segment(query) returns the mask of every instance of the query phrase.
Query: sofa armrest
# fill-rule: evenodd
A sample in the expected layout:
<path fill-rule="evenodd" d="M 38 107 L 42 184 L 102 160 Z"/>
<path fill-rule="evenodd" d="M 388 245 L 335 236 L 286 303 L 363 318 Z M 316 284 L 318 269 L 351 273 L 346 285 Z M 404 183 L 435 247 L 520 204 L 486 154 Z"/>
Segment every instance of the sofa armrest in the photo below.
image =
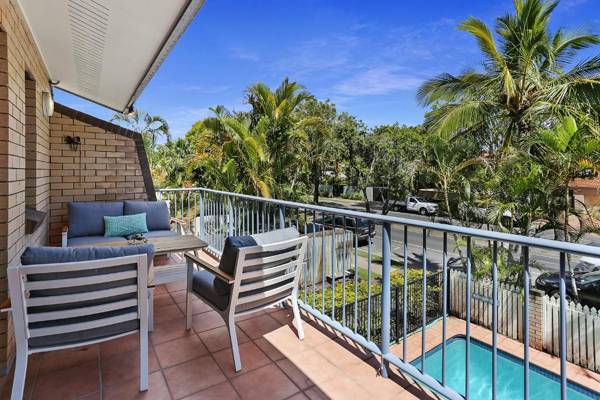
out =
<path fill-rule="evenodd" d="M 68 239 L 68 226 L 65 225 L 62 230 L 61 237 L 61 247 L 67 247 Z"/>

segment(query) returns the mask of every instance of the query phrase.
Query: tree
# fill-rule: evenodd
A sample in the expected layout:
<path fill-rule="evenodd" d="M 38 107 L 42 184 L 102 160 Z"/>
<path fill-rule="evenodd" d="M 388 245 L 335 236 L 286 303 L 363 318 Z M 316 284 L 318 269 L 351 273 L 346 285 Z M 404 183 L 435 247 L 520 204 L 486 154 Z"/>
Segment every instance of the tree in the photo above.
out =
<path fill-rule="evenodd" d="M 206 185 L 226 191 L 248 193 L 265 197 L 272 197 L 273 181 L 270 160 L 270 151 L 266 142 L 267 129 L 269 123 L 267 118 L 260 119 L 257 124 L 253 126 L 250 117 L 245 113 L 234 114 L 222 107 L 212 109 L 215 115 L 198 122 L 186 133 L 186 139 L 195 154 L 190 161 L 190 168 L 195 179 Z"/>
<path fill-rule="evenodd" d="M 366 142 L 368 130 L 364 123 L 348 113 L 344 112 L 338 115 L 335 127 L 335 135 L 340 148 L 340 152 L 343 156 L 340 161 L 344 167 L 347 183 L 359 189 L 363 194 L 366 211 L 370 213 L 370 203 L 367 196 L 366 189 L 369 183 L 371 172 L 372 159 L 368 153 Z"/>
<path fill-rule="evenodd" d="M 549 27 L 550 17 L 559 1 L 529 0 L 515 0 L 515 12 L 496 19 L 496 39 L 484 22 L 475 18 L 469 18 L 461 23 L 459 28 L 471 34 L 477 42 L 484 58 L 484 69 L 481 73 L 471 69 L 457 75 L 444 73 L 424 83 L 418 91 L 418 98 L 424 105 L 438 105 L 426 118 L 426 127 L 432 131 L 448 135 L 465 134 L 475 135 L 481 140 L 486 140 L 489 134 L 496 136 L 502 149 L 519 140 L 565 116 L 572 116 L 578 119 L 590 119 L 590 128 L 598 130 L 600 103 L 600 54 L 572 65 L 578 51 L 600 43 L 600 39 L 597 35 L 559 30 L 551 35 Z"/>
<path fill-rule="evenodd" d="M 190 185 L 190 178 L 188 165 L 191 154 L 187 141 L 181 137 L 177 139 L 163 144 L 156 145 L 149 154 L 152 175 L 157 186 L 162 188 L 169 187 L 179 188 Z"/>
<path fill-rule="evenodd" d="M 147 149 L 155 147 L 159 138 L 164 138 L 168 143 L 171 139 L 168 122 L 161 117 L 152 115 L 140 110 L 136 110 L 132 113 L 126 114 L 115 113 L 110 120 L 126 126 L 130 129 L 141 134 Z"/>
<path fill-rule="evenodd" d="M 252 129 L 249 119 L 238 119 L 230 117 L 222 120 L 227 135 L 223 145 L 223 153 L 229 165 L 236 164 L 239 170 L 239 174 L 240 181 L 244 182 L 246 188 L 250 188 L 254 194 L 264 197 L 271 197 L 272 186 L 273 184 L 271 167 L 269 163 L 269 151 L 266 145 L 266 138 L 269 121 L 265 118 L 261 119 Z"/>
<path fill-rule="evenodd" d="M 397 201 L 406 197 L 414 188 L 413 181 L 423 153 L 423 133 L 418 128 L 396 125 L 382 125 L 375 128 L 367 138 L 367 145 L 370 156 L 370 169 L 372 185 L 384 188 L 382 214 L 386 214 L 393 209 Z"/>
<path fill-rule="evenodd" d="M 306 161 L 308 165 L 310 180 L 313 186 L 313 203 L 319 204 L 319 188 L 323 174 L 327 170 L 333 170 L 340 153 L 340 146 L 335 135 L 335 128 L 337 112 L 335 106 L 330 101 L 319 101 L 315 99 L 309 99 L 300 106 L 298 111 L 302 124 L 299 128 L 304 132 L 305 138 L 302 156 Z"/>
<path fill-rule="evenodd" d="M 434 184 L 441 190 L 443 197 L 443 203 L 445 211 L 451 224 L 454 220 L 453 209 L 450 202 L 451 194 L 464 195 L 469 195 L 470 189 L 470 182 L 466 175 L 471 170 L 477 167 L 486 165 L 486 159 L 478 155 L 475 155 L 477 150 L 471 142 L 463 139 L 453 140 L 446 136 L 439 133 L 429 134 L 426 143 L 424 153 L 424 162 L 422 166 L 430 175 Z"/>
<path fill-rule="evenodd" d="M 569 183 L 576 178 L 587 178 L 596 176 L 599 168 L 600 141 L 587 126 L 579 127 L 574 118 L 570 117 L 565 117 L 552 129 L 541 130 L 532 137 L 529 149 L 531 156 L 552 173 L 554 184 L 550 187 L 556 194 L 559 200 L 558 204 L 562 210 L 563 217 L 562 224 L 563 239 L 569 241 L 570 233 L 573 229 L 569 223 L 569 217 L 573 211 L 569 197 Z"/>
<path fill-rule="evenodd" d="M 576 178 L 587 178 L 596 176 L 599 168 L 600 152 L 600 141 L 586 125 L 579 127 L 576 121 L 573 117 L 565 117 L 553 129 L 541 130 L 531 140 L 530 152 L 533 158 L 546 167 L 552 174 L 554 184 L 550 187 L 556 197 L 555 207 L 562 210 L 562 222 L 555 219 L 550 222 L 555 226 L 562 226 L 562 240 L 571 241 L 571 233 L 577 235 L 577 231 L 583 228 L 582 220 L 577 228 L 572 227 L 569 220 L 571 215 L 578 214 L 572 206 L 569 197 L 569 183 Z M 577 295 L 577 287 L 572 279 L 573 292 Z M 573 273 L 569 256 L 568 263 L 569 271 Z M 553 217 L 557 217 L 556 213 L 550 213 Z"/>
<path fill-rule="evenodd" d="M 293 182 L 297 181 L 298 175 L 302 169 L 297 166 L 302 163 L 301 157 L 303 145 L 305 139 L 303 130 L 299 129 L 302 125 L 300 118 L 301 114 L 296 112 L 301 104 L 312 97 L 302 86 L 285 78 L 274 92 L 265 83 L 258 83 L 249 87 L 246 91 L 246 102 L 251 106 L 251 110 L 248 114 L 250 119 L 250 130 L 254 128 L 261 120 L 264 125 L 266 137 L 266 144 L 270 151 L 270 160 L 274 183 L 273 189 L 277 197 L 295 197 Z"/>

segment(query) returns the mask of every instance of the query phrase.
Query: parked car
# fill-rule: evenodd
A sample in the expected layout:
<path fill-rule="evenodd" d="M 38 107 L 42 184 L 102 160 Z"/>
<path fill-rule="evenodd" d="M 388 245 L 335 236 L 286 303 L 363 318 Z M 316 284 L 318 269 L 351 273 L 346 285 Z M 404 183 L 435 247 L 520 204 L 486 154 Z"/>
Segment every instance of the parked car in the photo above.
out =
<path fill-rule="evenodd" d="M 401 211 L 417 212 L 421 215 L 433 215 L 437 213 L 440 207 L 435 203 L 427 200 L 421 197 L 415 196 L 409 196 L 403 201 L 397 202 L 394 209 Z"/>
<path fill-rule="evenodd" d="M 580 301 L 583 305 L 587 305 L 591 307 L 600 307 L 600 271 L 584 272 L 579 272 L 575 271 L 572 278 L 571 274 L 567 272 L 565 277 L 566 289 L 566 299 L 569 301 L 575 300 L 576 297 L 572 287 L 572 279 L 574 279 Z M 543 291 L 549 296 L 559 298 L 559 274 L 547 272 L 541 274 L 536 280 L 535 287 Z"/>
<path fill-rule="evenodd" d="M 372 222 L 364 219 L 345 217 L 345 229 L 357 234 L 359 244 L 360 243 L 364 243 L 375 236 L 376 233 L 375 226 Z M 333 229 L 333 224 L 337 228 L 344 228 L 344 216 L 324 216 L 326 217 L 314 221 L 314 223 L 324 226 L 327 229 Z"/>

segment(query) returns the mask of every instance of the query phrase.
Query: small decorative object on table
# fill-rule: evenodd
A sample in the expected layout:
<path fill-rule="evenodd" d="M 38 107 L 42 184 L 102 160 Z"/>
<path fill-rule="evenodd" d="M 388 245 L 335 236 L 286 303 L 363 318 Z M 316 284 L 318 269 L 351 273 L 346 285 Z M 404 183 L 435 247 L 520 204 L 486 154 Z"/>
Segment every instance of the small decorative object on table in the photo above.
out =
<path fill-rule="evenodd" d="M 131 245 L 137 245 L 143 243 L 148 243 L 148 239 L 145 237 L 143 233 L 140 233 L 136 234 L 129 236 L 128 240 L 128 244 Z"/>

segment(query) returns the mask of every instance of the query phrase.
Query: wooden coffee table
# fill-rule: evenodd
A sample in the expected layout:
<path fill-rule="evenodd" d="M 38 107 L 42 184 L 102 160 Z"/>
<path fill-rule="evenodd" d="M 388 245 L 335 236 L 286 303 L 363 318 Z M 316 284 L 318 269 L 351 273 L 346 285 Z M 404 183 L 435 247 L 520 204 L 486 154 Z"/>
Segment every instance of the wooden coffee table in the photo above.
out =
<path fill-rule="evenodd" d="M 72 247 L 91 247 L 120 246 L 131 245 L 150 244 L 154 245 L 156 255 L 162 255 L 172 253 L 181 253 L 198 250 L 203 248 L 208 247 L 208 243 L 193 235 L 171 235 L 173 236 L 156 237 L 144 238 L 146 239 L 137 241 L 131 240 L 126 243 L 122 240 L 118 241 L 106 241 L 94 243 L 88 243 L 81 245 L 70 246 Z"/>

